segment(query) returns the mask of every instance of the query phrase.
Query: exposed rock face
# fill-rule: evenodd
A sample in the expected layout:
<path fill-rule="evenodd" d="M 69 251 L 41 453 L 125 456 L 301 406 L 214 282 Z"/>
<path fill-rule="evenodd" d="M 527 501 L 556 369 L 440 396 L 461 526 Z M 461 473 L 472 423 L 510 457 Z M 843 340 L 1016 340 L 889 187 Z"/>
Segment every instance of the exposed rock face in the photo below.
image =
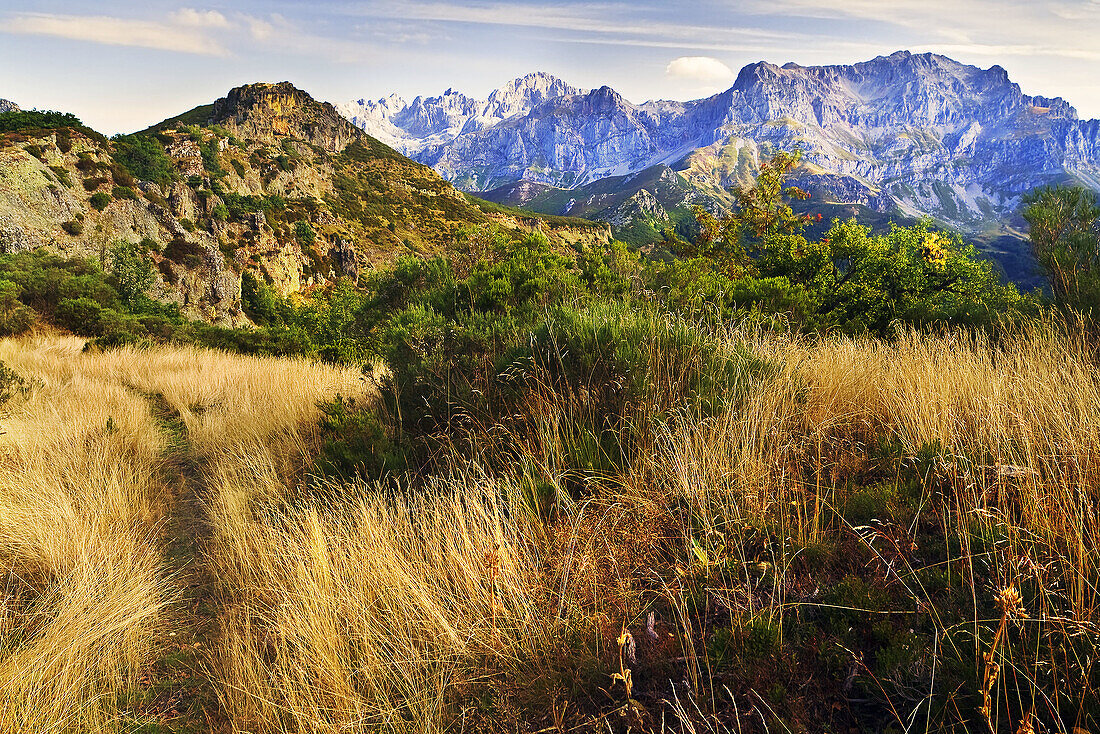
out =
<path fill-rule="evenodd" d="M 0 99 L 0 113 L 10 112 L 15 111 L 20 111 L 20 107 L 13 102 L 5 99 Z"/>
<path fill-rule="evenodd" d="M 62 254 L 101 260 L 119 242 L 130 242 L 148 254 L 162 277 L 150 295 L 180 305 L 186 315 L 229 326 L 247 323 L 241 302 L 241 273 L 250 270 L 285 294 L 342 277 L 356 279 L 363 269 L 388 263 L 401 255 L 444 253 L 459 229 L 496 222 L 508 228 L 539 226 L 543 221 L 521 222 L 515 217 L 485 211 L 434 172 L 369 138 L 328 106 L 286 83 L 251 85 L 232 90 L 225 98 L 162 123 L 148 143 L 165 149 L 157 171 L 173 167 L 175 172 L 157 176 L 159 182 L 138 180 L 115 156 L 119 145 L 85 128 L 0 133 L 0 253 L 46 248 Z M 608 241 L 611 232 L 587 222 L 554 222 L 547 235 L 561 248 L 583 240 Z"/>
<path fill-rule="evenodd" d="M 215 102 L 210 122 L 225 125 L 242 138 L 274 143 L 283 138 L 292 138 L 305 141 L 331 152 L 340 152 L 352 141 L 359 139 L 361 133 L 338 113 L 332 105 L 314 100 L 311 96 L 286 81 L 276 84 L 258 83 L 235 88 L 227 96 Z"/>
<path fill-rule="evenodd" d="M 606 177 L 632 174 L 663 163 L 674 166 L 700 187 L 713 188 L 747 180 L 767 147 L 803 148 L 807 175 L 824 175 L 820 182 L 838 198 L 915 216 L 928 214 L 972 232 L 1011 220 L 1025 191 L 1056 180 L 1075 179 L 1100 189 L 1100 121 L 1081 121 L 1065 99 L 1026 96 L 999 65 L 985 70 L 933 54 L 914 55 L 903 51 L 852 65 L 806 67 L 758 63 L 743 67 L 731 89 L 705 99 L 685 103 L 662 101 L 634 105 L 606 86 L 583 95 L 564 88 L 568 85 L 548 85 L 542 98 L 493 124 L 466 124 L 453 135 L 411 127 L 400 129 L 417 140 L 403 142 L 411 154 L 466 190 L 487 191 L 522 179 L 564 188 L 581 187 Z M 381 116 L 394 123 L 406 112 Z"/>
<path fill-rule="evenodd" d="M 363 99 L 336 105 L 337 110 L 364 131 L 408 155 L 416 153 L 428 147 L 443 145 L 461 135 L 483 130 L 512 117 L 525 115 L 541 102 L 563 96 L 576 94 L 580 91 L 547 73 L 535 73 L 514 80 L 492 92 L 486 100 L 478 100 L 449 89 L 437 97 L 417 97 L 410 102 L 394 94 L 373 102 Z"/>

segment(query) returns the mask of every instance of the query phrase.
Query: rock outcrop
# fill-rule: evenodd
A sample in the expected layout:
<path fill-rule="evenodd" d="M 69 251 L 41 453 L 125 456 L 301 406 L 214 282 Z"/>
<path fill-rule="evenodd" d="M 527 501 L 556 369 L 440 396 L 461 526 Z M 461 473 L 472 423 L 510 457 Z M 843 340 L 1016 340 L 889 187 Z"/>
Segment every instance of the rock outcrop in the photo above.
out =
<path fill-rule="evenodd" d="M 16 111 L 20 111 L 20 107 L 13 102 L 5 99 L 0 99 L 0 113 L 11 112 Z"/>
<path fill-rule="evenodd" d="M 256 83 L 235 88 L 225 97 L 214 102 L 209 123 L 224 125 L 241 138 L 275 143 L 285 138 L 301 140 L 330 152 L 339 152 L 361 135 L 360 131 L 343 118 L 331 104 L 319 102 L 287 81 L 276 84 Z"/>

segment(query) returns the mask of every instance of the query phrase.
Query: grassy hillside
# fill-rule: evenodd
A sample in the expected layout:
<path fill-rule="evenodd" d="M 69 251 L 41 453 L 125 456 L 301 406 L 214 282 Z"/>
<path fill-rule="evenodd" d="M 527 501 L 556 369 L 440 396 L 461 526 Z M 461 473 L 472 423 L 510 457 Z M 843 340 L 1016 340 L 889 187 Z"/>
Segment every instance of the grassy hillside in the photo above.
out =
<path fill-rule="evenodd" d="M 0 342 L 0 358 L 19 375 L 6 402 L 0 487 L 0 559 L 9 570 L 0 629 L 0 731 L 512 731 L 943 731 L 1094 730 L 1100 721 L 1095 672 L 1100 568 L 1095 488 L 1100 480 L 1100 393 L 1094 349 L 1078 332 L 1043 323 L 990 339 L 968 332 L 897 339 L 791 339 L 598 310 L 559 334 L 563 345 L 636 345 L 631 372 L 617 374 L 606 354 L 580 375 L 548 363 L 527 368 L 519 411 L 496 425 L 467 424 L 432 472 L 405 486 L 310 478 L 340 416 L 336 393 L 370 406 L 377 400 L 358 372 L 298 362 L 166 348 L 86 353 L 77 339 L 49 337 Z M 712 379 L 697 383 L 685 368 L 703 356 Z M 601 329 L 634 336 L 603 343 Z"/>

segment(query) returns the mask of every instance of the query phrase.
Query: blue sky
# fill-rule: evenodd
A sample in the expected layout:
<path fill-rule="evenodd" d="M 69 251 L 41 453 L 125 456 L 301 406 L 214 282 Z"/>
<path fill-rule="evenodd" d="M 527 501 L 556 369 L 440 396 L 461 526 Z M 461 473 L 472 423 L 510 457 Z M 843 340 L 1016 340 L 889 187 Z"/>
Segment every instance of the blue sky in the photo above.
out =
<path fill-rule="evenodd" d="M 437 94 L 449 86 L 480 97 L 512 78 L 534 70 L 549 71 L 580 87 L 612 86 L 637 103 L 652 98 L 692 99 L 729 87 L 739 67 L 757 60 L 808 64 L 856 62 L 901 49 L 938 52 L 983 67 L 1000 63 L 1027 93 L 1066 97 L 1086 117 L 1100 117 L 1100 0 L 844 0 L 746 0 L 742 2 L 655 0 L 624 2 L 419 0 L 412 2 L 322 0 L 318 2 L 143 1 L 4 0 L 0 5 L 0 96 L 29 107 L 70 110 L 103 132 L 132 131 L 216 98 L 241 82 L 289 80 L 327 101 L 398 94 Z"/>

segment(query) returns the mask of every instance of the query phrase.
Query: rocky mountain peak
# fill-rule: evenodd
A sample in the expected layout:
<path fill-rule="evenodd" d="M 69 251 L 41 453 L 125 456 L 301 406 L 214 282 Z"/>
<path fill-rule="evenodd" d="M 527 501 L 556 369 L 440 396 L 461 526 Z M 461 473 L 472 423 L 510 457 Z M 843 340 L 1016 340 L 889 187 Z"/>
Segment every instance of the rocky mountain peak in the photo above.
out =
<path fill-rule="evenodd" d="M 275 142 L 284 137 L 299 139 L 333 152 L 340 152 L 351 142 L 361 137 L 361 131 L 349 122 L 330 104 L 318 101 L 289 82 L 276 83 L 256 83 L 234 88 L 224 97 L 214 103 L 210 123 L 226 125 L 240 137 Z"/>
<path fill-rule="evenodd" d="M 0 99 L 0 113 L 9 112 L 20 111 L 20 107 L 13 102 L 5 99 Z"/>
<path fill-rule="evenodd" d="M 545 72 L 535 72 L 511 81 L 491 93 L 486 103 L 482 117 L 489 118 L 506 119 L 515 115 L 526 114 L 536 106 L 550 99 L 578 94 L 580 90 Z"/>

